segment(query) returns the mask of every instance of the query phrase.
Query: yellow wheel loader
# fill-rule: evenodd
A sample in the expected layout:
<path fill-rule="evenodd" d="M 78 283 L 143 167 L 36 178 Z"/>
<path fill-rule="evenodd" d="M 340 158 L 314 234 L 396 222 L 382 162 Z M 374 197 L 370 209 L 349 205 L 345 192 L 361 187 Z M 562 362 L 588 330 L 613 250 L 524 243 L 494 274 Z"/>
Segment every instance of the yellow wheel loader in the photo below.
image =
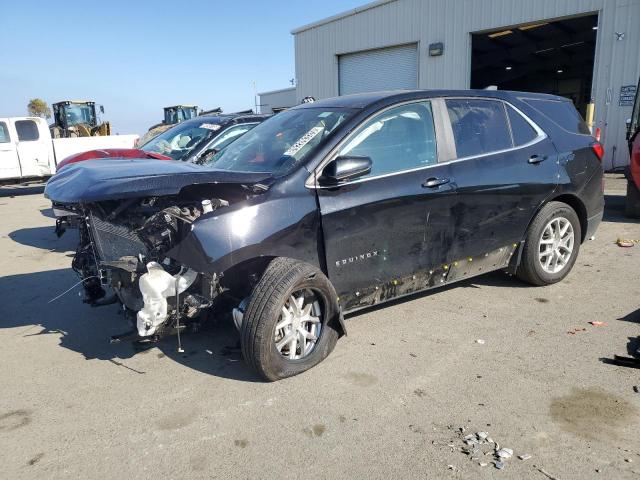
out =
<path fill-rule="evenodd" d="M 52 138 L 88 137 L 89 136 L 107 136 L 111 134 L 111 127 L 109 122 L 98 123 L 99 121 L 96 111 L 96 106 L 94 102 L 88 101 L 67 100 L 59 102 L 53 104 L 54 123 L 49 126 Z M 104 108 L 100 106 L 100 112 L 104 114 Z"/>

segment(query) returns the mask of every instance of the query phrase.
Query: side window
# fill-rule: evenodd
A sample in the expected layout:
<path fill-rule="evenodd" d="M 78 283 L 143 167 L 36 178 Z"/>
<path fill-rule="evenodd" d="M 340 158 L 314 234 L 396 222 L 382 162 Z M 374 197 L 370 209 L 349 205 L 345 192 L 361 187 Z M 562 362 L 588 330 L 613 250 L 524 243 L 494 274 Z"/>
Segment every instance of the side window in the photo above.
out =
<path fill-rule="evenodd" d="M 7 125 L 5 122 L 0 122 L 0 143 L 6 143 L 10 142 L 10 137 Z"/>
<path fill-rule="evenodd" d="M 446 104 L 452 127 L 458 158 L 484 154 L 511 148 L 512 142 L 503 103 L 499 101 L 476 99 L 447 99 Z"/>
<path fill-rule="evenodd" d="M 511 127 L 514 145 L 517 146 L 523 145 L 533 140 L 537 137 L 537 132 L 522 115 L 518 113 L 515 109 L 508 105 L 507 106 L 507 111 Z"/>
<path fill-rule="evenodd" d="M 39 134 L 38 130 L 37 125 L 34 121 L 30 120 L 20 120 L 15 122 L 15 126 L 18 136 L 18 141 L 35 141 L 39 139 Z"/>
<path fill-rule="evenodd" d="M 432 111 L 430 102 L 421 102 L 395 107 L 375 116 L 360 127 L 350 141 L 340 150 L 339 155 L 368 156 L 372 161 L 372 170 L 369 176 L 374 176 L 421 167 L 437 163 L 435 132 Z"/>
<path fill-rule="evenodd" d="M 530 99 L 523 99 L 524 101 L 547 117 L 562 128 L 572 133 L 585 134 L 590 135 L 590 130 L 574 106 L 570 101 Z"/>

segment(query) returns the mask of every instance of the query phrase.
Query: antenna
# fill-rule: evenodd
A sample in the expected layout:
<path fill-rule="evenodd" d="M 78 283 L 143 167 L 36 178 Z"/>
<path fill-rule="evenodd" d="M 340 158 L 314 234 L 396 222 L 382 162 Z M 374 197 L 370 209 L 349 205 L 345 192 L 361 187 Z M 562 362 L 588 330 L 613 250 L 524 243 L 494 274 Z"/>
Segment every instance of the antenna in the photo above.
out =
<path fill-rule="evenodd" d="M 254 103 L 254 109 L 255 113 L 258 113 L 258 105 L 257 94 L 256 83 L 255 79 L 252 83 L 253 85 Z"/>

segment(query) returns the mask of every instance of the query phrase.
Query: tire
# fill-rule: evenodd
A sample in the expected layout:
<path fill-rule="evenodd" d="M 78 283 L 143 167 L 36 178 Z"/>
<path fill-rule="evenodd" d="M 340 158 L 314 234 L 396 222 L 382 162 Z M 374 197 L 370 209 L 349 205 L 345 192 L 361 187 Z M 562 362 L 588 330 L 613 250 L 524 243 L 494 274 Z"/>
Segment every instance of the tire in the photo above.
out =
<path fill-rule="evenodd" d="M 581 240 L 581 227 L 579 219 L 575 211 L 567 204 L 560 202 L 549 202 L 537 214 L 527 230 L 520 264 L 517 269 L 516 274 L 523 281 L 536 286 L 549 285 L 560 281 L 566 277 L 573 267 L 579 252 Z M 558 271 L 548 271 L 554 269 L 553 262 L 553 257 L 547 270 L 543 264 L 547 264 L 548 256 L 541 260 L 541 248 L 546 250 L 549 239 L 547 227 L 555 221 L 554 225 L 559 224 L 565 226 L 567 220 L 571 227 L 573 234 L 573 240 L 570 255 L 567 254 L 567 250 L 560 250 L 567 258 L 562 261 L 556 261 Z M 555 248 L 555 243 L 551 243 L 551 249 Z M 562 262 L 562 266 L 557 265 Z"/>
<path fill-rule="evenodd" d="M 625 213 L 627 217 L 634 218 L 640 218 L 640 191 L 632 180 L 627 180 L 627 192 L 625 202 Z"/>
<path fill-rule="evenodd" d="M 252 293 L 242 321 L 241 342 L 243 356 L 247 364 L 268 381 L 274 381 L 299 374 L 315 366 L 327 357 L 335 347 L 338 337 L 338 332 L 335 327 L 339 313 L 336 293 L 332 285 L 324 274 L 314 266 L 288 258 L 276 258 L 268 266 Z M 288 358 L 304 347 L 300 345 L 311 341 L 298 336 L 292 322 L 289 334 L 296 338 L 297 343 L 287 344 L 280 351 L 276 345 L 276 339 L 280 338 L 280 343 L 286 340 L 283 330 L 276 330 L 276 326 L 284 323 L 283 309 L 293 309 L 291 296 L 304 296 L 303 303 L 308 301 L 319 320 L 313 325 L 308 324 L 318 335 L 314 345 L 306 354 L 301 353 L 299 358 Z M 320 314 L 316 311 L 319 305 Z"/>

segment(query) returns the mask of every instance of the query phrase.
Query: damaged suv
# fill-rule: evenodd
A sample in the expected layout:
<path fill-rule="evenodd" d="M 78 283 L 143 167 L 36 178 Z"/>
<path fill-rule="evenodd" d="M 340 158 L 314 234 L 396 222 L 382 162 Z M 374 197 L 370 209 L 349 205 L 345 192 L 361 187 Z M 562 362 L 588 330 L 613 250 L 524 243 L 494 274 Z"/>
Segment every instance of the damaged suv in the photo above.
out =
<path fill-rule="evenodd" d="M 238 139 L 206 166 L 174 161 L 137 160 L 89 161 L 55 175 L 48 183 L 44 195 L 82 219 L 79 244 L 72 266 L 82 279 L 87 303 L 107 304 L 106 291 L 110 289 L 136 327 L 135 338 L 150 341 L 232 310 L 246 362 L 266 379 L 275 380 L 301 373 L 325 359 L 345 330 L 342 315 L 372 305 L 495 270 L 508 270 L 535 286 L 561 281 L 574 265 L 581 243 L 595 232 L 603 213 L 601 150 L 568 100 L 548 95 L 492 91 L 415 91 L 353 95 L 303 104 L 266 120 Z"/>

